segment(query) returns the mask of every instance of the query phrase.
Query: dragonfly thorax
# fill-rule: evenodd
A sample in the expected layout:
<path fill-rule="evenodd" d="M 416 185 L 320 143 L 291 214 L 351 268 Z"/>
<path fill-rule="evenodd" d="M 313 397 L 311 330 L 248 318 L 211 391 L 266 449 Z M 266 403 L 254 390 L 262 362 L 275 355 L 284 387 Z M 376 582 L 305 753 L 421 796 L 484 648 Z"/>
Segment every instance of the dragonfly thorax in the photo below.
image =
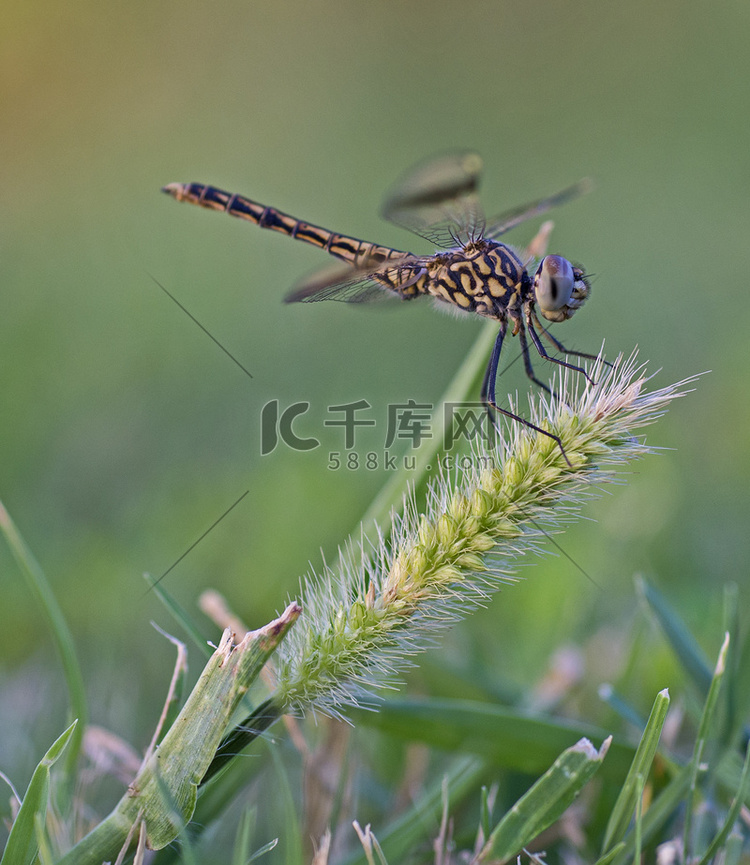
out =
<path fill-rule="evenodd" d="M 424 288 L 427 293 L 459 309 L 492 318 L 503 320 L 519 311 L 531 292 L 531 280 L 520 258 L 510 247 L 498 242 L 480 239 L 452 251 L 435 255 L 427 266 L 427 277 Z"/>

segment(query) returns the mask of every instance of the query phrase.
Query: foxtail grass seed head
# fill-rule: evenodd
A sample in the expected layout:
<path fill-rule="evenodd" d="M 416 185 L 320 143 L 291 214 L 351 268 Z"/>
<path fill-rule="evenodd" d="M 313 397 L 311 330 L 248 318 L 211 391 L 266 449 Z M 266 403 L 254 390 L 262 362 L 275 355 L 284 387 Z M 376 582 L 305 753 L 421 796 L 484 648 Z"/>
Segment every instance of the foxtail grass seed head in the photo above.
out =
<path fill-rule="evenodd" d="M 592 371 L 593 387 L 563 371 L 555 388 L 561 399 L 538 397 L 531 404 L 529 420 L 559 437 L 568 460 L 554 440 L 516 424 L 490 450 L 476 446 L 468 456 L 438 474 L 429 487 L 423 514 L 419 513 L 413 495 L 406 495 L 402 514 L 393 516 L 390 540 L 349 545 L 337 565 L 311 575 L 301 602 L 304 613 L 276 654 L 277 702 L 283 711 L 304 711 L 311 708 L 337 716 L 346 706 L 370 702 L 375 689 L 396 686 L 399 673 L 411 664 L 410 658 L 433 642 L 436 633 L 483 603 L 503 584 L 515 581 L 515 560 L 540 548 L 545 531 L 554 531 L 574 517 L 584 501 L 617 477 L 618 467 L 653 450 L 634 432 L 661 417 L 672 400 L 685 394 L 696 377 L 651 392 L 645 389 L 649 379 L 634 355 L 608 368 L 598 361 Z"/>

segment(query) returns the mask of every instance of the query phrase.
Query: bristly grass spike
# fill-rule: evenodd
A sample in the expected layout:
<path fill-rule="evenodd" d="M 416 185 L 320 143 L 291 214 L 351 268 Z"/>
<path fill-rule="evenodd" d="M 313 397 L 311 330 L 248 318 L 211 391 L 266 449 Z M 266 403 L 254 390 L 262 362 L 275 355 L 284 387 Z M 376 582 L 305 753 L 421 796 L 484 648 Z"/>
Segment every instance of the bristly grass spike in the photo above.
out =
<path fill-rule="evenodd" d="M 496 382 L 500 354 L 510 325 L 511 335 L 519 337 L 526 374 L 536 385 L 551 393 L 550 388 L 536 376 L 530 358 L 527 334 L 541 358 L 591 378 L 583 368 L 549 355 L 542 342 L 543 337 L 560 353 L 595 360 L 596 355 L 566 349 L 542 324 L 536 309 L 548 322 L 566 321 L 581 307 L 590 294 L 590 281 L 584 270 L 559 255 L 544 255 L 532 276 L 515 250 L 496 239 L 526 220 L 537 217 L 589 190 L 592 183 L 586 179 L 557 193 L 486 220 L 477 196 L 483 161 L 475 152 L 463 151 L 436 157 L 415 167 L 402 178 L 385 199 L 382 216 L 433 243 L 439 250 L 430 255 L 418 255 L 343 235 L 297 219 L 245 197 L 202 184 L 168 184 L 162 191 L 181 201 L 224 212 L 316 246 L 345 263 L 345 268 L 309 279 L 287 296 L 285 302 L 314 302 L 325 300 L 360 302 L 392 297 L 410 300 L 426 295 L 467 313 L 474 313 L 498 322 L 499 330 L 487 367 L 480 396 L 494 424 L 496 411 L 556 441 L 567 461 L 560 437 L 497 405 Z"/>

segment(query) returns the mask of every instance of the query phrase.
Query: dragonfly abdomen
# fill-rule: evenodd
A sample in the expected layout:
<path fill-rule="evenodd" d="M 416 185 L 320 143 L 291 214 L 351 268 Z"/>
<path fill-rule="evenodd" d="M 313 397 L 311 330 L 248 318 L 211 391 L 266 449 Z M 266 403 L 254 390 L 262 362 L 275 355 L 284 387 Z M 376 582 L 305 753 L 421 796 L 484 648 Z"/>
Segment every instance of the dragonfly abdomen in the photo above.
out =
<path fill-rule="evenodd" d="M 182 184 L 174 183 L 164 187 L 163 191 L 178 200 L 194 204 L 209 209 L 226 212 L 230 215 L 252 222 L 260 227 L 270 229 L 325 250 L 329 254 L 357 267 L 365 267 L 405 256 L 404 252 L 333 232 L 297 219 L 275 208 L 263 205 L 243 196 L 225 191 L 212 186 L 195 183 Z"/>

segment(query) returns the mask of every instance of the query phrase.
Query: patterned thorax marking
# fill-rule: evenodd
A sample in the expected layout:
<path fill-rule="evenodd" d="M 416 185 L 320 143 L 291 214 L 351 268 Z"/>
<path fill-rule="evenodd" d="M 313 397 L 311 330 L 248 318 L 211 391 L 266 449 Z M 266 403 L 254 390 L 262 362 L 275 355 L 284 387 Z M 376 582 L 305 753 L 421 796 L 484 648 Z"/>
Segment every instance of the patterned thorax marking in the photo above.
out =
<path fill-rule="evenodd" d="M 514 312 L 519 309 L 526 298 L 530 282 L 527 272 L 520 259 L 509 247 L 495 241 L 479 240 L 453 252 L 436 255 L 429 265 L 423 291 L 462 310 L 495 319 L 506 320 L 509 311 Z"/>

